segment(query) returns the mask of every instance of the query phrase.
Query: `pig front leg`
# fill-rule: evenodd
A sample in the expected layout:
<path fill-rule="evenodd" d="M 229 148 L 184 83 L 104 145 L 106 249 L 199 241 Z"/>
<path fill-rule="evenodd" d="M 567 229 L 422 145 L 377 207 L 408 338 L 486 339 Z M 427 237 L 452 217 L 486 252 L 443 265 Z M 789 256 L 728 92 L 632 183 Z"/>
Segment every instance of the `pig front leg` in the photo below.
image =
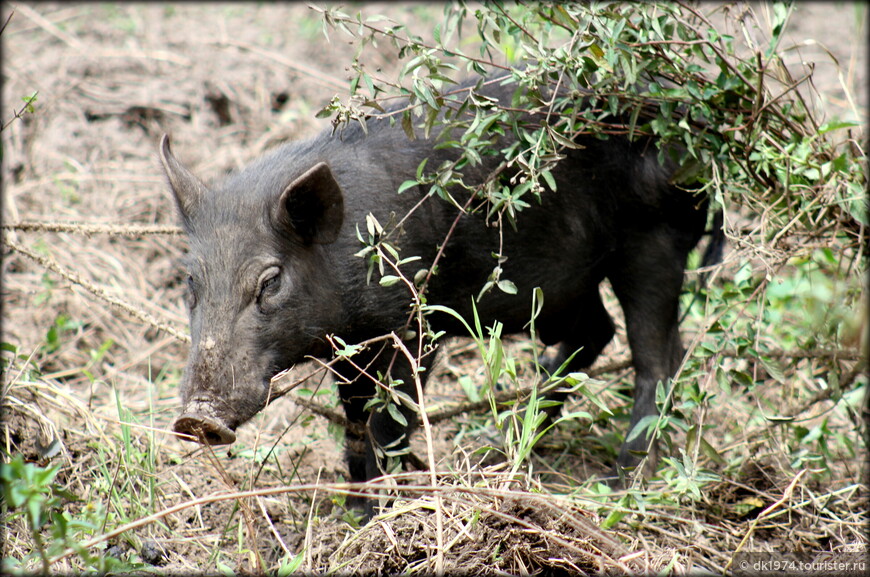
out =
<path fill-rule="evenodd" d="M 382 348 L 357 354 L 350 359 L 337 362 L 332 368 L 341 376 L 338 380 L 338 389 L 348 421 L 359 426 L 347 431 L 345 446 L 345 456 L 351 482 L 365 482 L 395 470 L 396 458 L 404 467 L 407 463 L 410 437 L 417 425 L 418 396 L 412 368 L 403 354 L 392 347 L 387 346 Z M 376 500 L 352 496 L 348 501 L 348 507 L 365 510 L 367 520 L 375 514 Z M 419 361 L 424 370 L 420 375 L 423 387 L 434 357 L 432 353 Z M 389 386 L 403 399 L 412 399 L 414 407 L 390 394 Z M 382 400 L 367 410 L 366 406 L 375 396 Z M 399 421 L 393 413 L 396 409 L 401 416 Z M 395 406 L 392 410 L 388 408 L 387 401 Z M 385 378 L 376 382 L 379 375 Z"/>

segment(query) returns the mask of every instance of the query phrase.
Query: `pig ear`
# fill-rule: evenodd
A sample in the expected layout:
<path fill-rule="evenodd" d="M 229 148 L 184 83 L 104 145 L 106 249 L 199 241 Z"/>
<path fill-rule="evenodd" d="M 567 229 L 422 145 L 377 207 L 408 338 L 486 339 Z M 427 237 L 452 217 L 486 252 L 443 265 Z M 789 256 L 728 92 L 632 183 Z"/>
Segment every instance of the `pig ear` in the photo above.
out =
<path fill-rule="evenodd" d="M 274 212 L 274 221 L 276 225 L 291 230 L 307 244 L 326 244 L 334 242 L 337 238 L 342 224 L 344 215 L 343 194 L 330 169 L 325 163 L 321 162 L 297 178 L 282 192 Z"/>
<path fill-rule="evenodd" d="M 163 134 L 160 145 L 160 157 L 162 164 L 183 219 L 186 222 L 190 220 L 201 200 L 207 191 L 207 187 L 175 158 L 171 151 L 168 135 Z"/>

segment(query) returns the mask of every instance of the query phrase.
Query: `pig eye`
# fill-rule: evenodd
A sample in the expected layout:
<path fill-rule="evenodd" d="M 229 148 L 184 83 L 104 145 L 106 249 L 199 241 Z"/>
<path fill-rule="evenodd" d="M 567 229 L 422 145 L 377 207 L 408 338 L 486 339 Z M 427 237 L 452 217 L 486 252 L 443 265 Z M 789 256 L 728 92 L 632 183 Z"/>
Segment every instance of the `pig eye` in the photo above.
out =
<path fill-rule="evenodd" d="M 260 276 L 259 288 L 257 296 L 257 303 L 261 304 L 264 297 L 275 293 L 279 289 L 281 280 L 280 273 L 280 268 L 276 267 L 270 267 Z"/>
<path fill-rule="evenodd" d="M 187 297 L 188 306 L 191 310 L 196 306 L 197 302 L 194 279 L 193 279 L 192 275 L 188 275 L 187 280 Z"/>

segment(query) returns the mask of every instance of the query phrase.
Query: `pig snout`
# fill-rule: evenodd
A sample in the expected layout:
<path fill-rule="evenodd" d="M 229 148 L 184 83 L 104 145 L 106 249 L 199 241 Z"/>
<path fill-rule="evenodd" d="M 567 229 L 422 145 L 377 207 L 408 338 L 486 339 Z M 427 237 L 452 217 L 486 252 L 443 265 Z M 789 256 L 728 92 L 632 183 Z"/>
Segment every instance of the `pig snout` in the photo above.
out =
<path fill-rule="evenodd" d="M 219 445 L 232 444 L 236 439 L 236 435 L 233 429 L 217 416 L 211 404 L 200 402 L 196 402 L 188 405 L 182 413 L 174 422 L 173 430 L 182 439 L 210 445 Z"/>

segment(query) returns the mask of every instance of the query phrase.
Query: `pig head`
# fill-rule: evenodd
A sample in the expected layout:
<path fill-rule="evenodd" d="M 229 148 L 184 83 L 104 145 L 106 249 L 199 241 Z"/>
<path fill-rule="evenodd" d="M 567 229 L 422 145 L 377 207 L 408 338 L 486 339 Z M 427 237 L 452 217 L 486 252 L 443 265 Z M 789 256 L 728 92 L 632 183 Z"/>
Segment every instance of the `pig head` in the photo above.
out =
<path fill-rule="evenodd" d="M 316 270 L 322 272 L 323 247 L 335 241 L 343 220 L 343 196 L 328 167 L 322 162 L 285 183 L 257 177 L 212 191 L 173 157 L 166 135 L 160 144 L 160 158 L 190 243 L 185 261 L 192 346 L 181 385 L 182 410 L 174 424 L 174 431 L 189 440 L 215 445 L 234 443 L 236 429 L 260 411 L 268 403 L 272 376 L 309 356 L 324 352 L 324 336 L 338 320 L 341 308 L 335 292 L 318 272 L 318 287 L 309 282 Z M 306 311 L 315 311 L 321 325 L 306 322 Z"/>

